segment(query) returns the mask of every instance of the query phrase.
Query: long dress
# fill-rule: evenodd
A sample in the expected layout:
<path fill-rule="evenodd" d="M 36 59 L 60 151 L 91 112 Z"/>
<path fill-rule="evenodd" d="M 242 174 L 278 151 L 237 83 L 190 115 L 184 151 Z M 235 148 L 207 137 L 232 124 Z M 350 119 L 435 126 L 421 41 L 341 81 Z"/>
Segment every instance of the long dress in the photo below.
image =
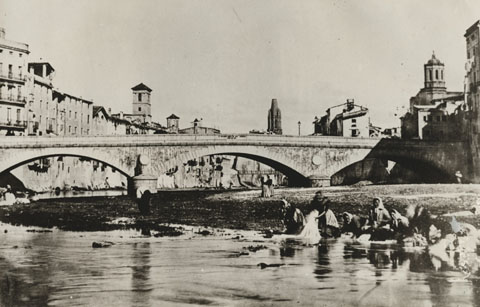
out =
<path fill-rule="evenodd" d="M 319 213 L 319 211 L 315 209 L 310 212 L 305 218 L 306 222 L 305 226 L 301 233 L 298 236 L 299 238 L 304 239 L 309 244 L 316 244 L 320 241 L 321 237 L 318 227 L 318 222 L 316 218 L 318 217 Z"/>

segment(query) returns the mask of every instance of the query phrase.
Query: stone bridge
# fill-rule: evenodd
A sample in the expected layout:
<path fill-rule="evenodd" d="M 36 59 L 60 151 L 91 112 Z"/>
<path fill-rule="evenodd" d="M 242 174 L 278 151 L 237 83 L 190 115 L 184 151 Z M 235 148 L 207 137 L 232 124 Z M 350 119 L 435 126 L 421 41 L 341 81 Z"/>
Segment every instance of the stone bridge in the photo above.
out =
<path fill-rule="evenodd" d="M 82 157 L 102 162 L 119 171 L 129 178 L 140 174 L 138 166 L 143 164 L 142 173 L 158 177 L 172 168 L 193 159 L 210 155 L 232 155 L 252 159 L 270 166 L 288 176 L 289 184 L 294 186 L 329 185 L 333 175 L 356 163 L 369 159 L 380 159 L 396 161 L 436 175 L 443 174 L 449 180 L 454 180 L 453 174 L 459 169 L 464 175 L 469 174 L 468 169 L 469 162 L 465 154 L 464 143 L 458 142 L 441 142 L 407 141 L 387 139 L 333 137 L 329 136 L 287 136 L 265 135 L 124 135 L 118 136 L 53 137 L 4 137 L 0 139 L 0 173 L 9 171 L 21 165 L 43 157 L 62 156 Z"/>

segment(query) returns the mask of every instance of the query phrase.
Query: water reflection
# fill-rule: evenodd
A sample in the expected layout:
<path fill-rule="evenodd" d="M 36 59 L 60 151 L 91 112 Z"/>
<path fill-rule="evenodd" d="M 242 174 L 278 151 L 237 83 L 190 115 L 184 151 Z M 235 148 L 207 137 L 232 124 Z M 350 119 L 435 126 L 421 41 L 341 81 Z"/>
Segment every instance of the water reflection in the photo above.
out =
<path fill-rule="evenodd" d="M 151 251 L 150 242 L 144 242 L 142 243 L 135 243 L 133 246 L 132 258 L 132 262 L 131 289 L 133 293 L 131 299 L 132 305 L 146 306 L 150 305 L 149 301 L 150 297 L 149 293 L 152 291 L 152 284 L 150 278 L 150 271 L 151 267 L 150 265 Z"/>
<path fill-rule="evenodd" d="M 288 306 L 294 303 L 306 305 L 356 305 L 360 306 L 389 305 L 480 306 L 480 274 L 472 265 L 470 275 L 466 275 L 461 269 L 469 257 L 476 261 L 477 254 L 450 253 L 447 262 L 424 251 L 408 251 L 392 245 L 360 245 L 340 240 L 321 241 L 319 246 L 305 246 L 297 241 L 237 241 L 221 237 L 173 238 L 142 237 L 139 231 L 133 235 L 104 233 L 81 234 L 57 231 L 53 233 L 29 233 L 22 231 L 0 235 L 0 306 L 88 305 L 145 306 L 181 303 L 224 305 L 267 305 L 271 302 Z M 230 256 L 248 245 L 264 244 L 267 248 L 236 257 Z M 115 246 L 105 249 L 91 249 L 91 242 L 100 238 L 116 242 Z M 260 270 L 257 263 L 280 264 Z"/>
<path fill-rule="evenodd" d="M 329 253 L 329 249 L 328 242 L 326 241 L 322 241 L 320 245 L 319 245 L 317 249 L 318 251 L 318 256 L 316 264 L 317 264 L 315 269 L 314 272 L 316 278 L 325 282 L 330 276 L 332 272 L 332 269 L 330 264 Z"/>

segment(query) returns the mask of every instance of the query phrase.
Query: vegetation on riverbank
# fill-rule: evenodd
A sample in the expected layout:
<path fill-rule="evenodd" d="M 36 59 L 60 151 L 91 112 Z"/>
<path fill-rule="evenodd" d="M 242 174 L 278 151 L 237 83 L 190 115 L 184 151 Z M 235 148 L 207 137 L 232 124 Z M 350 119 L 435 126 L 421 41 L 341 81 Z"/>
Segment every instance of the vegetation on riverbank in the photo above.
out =
<path fill-rule="evenodd" d="M 152 214 L 148 216 L 141 216 L 134 201 L 126 196 L 59 199 L 41 200 L 35 203 L 0 207 L 0 221 L 9 223 L 29 226 L 52 227 L 74 231 L 101 231 L 128 228 L 149 229 L 157 231 L 165 235 L 177 235 L 175 229 L 167 227 L 163 224 L 180 224 L 209 227 L 251 230 L 265 230 L 282 231 L 282 198 L 286 199 L 306 213 L 310 210 L 309 206 L 316 193 L 320 191 L 332 201 L 332 208 L 338 217 L 343 211 L 364 215 L 373 198 L 377 196 L 383 198 L 386 208 L 394 207 L 402 213 L 409 204 L 421 204 L 430 210 L 432 214 L 437 215 L 470 209 L 480 197 L 480 185 L 428 184 L 419 185 L 381 185 L 296 189 L 287 189 L 277 190 L 272 198 L 260 198 L 260 190 L 242 191 L 162 191 L 153 197 L 151 209 Z M 457 219 L 472 224 L 478 228 L 480 224 L 476 215 Z M 120 218 L 127 218 L 128 223 L 111 223 Z"/>

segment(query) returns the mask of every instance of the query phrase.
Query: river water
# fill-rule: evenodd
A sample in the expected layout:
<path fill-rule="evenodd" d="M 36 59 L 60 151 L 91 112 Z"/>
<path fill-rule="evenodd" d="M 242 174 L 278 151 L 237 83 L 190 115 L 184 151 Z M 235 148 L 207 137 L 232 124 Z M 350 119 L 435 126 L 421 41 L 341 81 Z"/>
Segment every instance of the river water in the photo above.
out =
<path fill-rule="evenodd" d="M 451 263 L 433 261 L 428 253 L 417 251 L 406 251 L 390 245 L 358 245 L 346 239 L 327 241 L 318 246 L 307 246 L 299 242 L 277 237 L 266 239 L 256 232 L 220 231 L 213 235 L 203 236 L 194 228 L 179 237 L 145 237 L 136 231 L 91 232 L 85 233 L 54 230 L 50 232 L 32 232 L 30 228 L 0 224 L 0 306 L 176 306 L 193 305 L 248 306 L 351 306 L 465 306 L 480 305 L 480 279 L 474 274 L 468 276 L 456 267 L 454 256 Z M 107 248 L 91 248 L 94 241 L 112 241 L 114 245 Z M 247 250 L 249 246 L 261 248 L 255 252 Z M 262 269 L 260 262 L 269 265 Z"/>

